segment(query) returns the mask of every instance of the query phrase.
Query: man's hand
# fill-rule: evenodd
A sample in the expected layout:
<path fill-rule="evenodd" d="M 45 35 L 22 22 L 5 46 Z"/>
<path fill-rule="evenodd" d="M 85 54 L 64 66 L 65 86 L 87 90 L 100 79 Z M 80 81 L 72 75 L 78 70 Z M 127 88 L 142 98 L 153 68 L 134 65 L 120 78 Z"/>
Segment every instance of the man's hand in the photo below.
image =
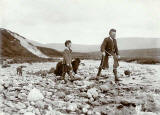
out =
<path fill-rule="evenodd" d="M 102 52 L 102 55 L 105 56 L 105 52 Z"/>
<path fill-rule="evenodd" d="M 68 66 L 71 71 L 72 69 L 72 64 L 67 64 L 67 66 Z"/>
<path fill-rule="evenodd" d="M 117 58 L 120 59 L 120 55 L 117 55 Z"/>
<path fill-rule="evenodd" d="M 69 64 L 70 69 L 72 70 L 73 68 L 72 69 L 72 64 Z"/>

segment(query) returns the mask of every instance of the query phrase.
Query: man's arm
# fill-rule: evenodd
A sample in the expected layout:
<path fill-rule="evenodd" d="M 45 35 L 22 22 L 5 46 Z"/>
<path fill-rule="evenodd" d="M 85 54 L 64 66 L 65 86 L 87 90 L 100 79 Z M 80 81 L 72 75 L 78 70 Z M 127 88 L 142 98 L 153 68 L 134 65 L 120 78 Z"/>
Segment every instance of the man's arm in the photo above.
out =
<path fill-rule="evenodd" d="M 105 55 L 105 51 L 106 45 L 107 44 L 106 39 L 104 39 L 101 45 L 101 51 L 103 55 Z"/>
<path fill-rule="evenodd" d="M 116 55 L 119 55 L 119 52 L 116 39 L 115 40 L 115 51 Z"/>

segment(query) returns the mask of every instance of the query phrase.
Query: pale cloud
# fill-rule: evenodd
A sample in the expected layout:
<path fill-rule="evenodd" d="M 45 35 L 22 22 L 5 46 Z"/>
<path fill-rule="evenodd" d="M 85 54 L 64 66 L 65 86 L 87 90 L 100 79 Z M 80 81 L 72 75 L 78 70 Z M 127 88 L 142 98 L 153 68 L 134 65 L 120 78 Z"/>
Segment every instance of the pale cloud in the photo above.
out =
<path fill-rule="evenodd" d="M 97 0 L 38 0 L 15 0 L 17 1 L 9 0 L 1 0 L 2 6 L 0 6 L 0 21 L 2 27 L 7 28 L 20 34 L 26 37 L 26 38 L 41 42 L 42 43 L 48 43 L 63 42 L 67 39 L 71 39 L 74 43 L 87 44 L 97 44 L 101 43 L 104 37 L 108 35 L 109 28 L 117 28 L 117 37 L 160 37 L 160 12 L 159 14 L 160 8 L 160 1 L 158 0 Z"/>

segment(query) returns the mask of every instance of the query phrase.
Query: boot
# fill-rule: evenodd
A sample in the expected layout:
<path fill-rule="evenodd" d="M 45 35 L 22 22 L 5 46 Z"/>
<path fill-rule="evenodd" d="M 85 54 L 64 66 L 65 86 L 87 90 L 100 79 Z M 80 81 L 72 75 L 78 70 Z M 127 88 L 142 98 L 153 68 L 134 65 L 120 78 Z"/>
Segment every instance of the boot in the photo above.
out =
<path fill-rule="evenodd" d="M 120 78 L 119 80 L 117 76 L 115 76 L 115 82 L 121 81 Z"/>
<path fill-rule="evenodd" d="M 121 81 L 120 80 L 119 78 L 118 80 L 117 74 L 117 70 L 115 68 L 113 71 L 115 78 L 115 82 Z"/>
<path fill-rule="evenodd" d="M 65 73 L 62 73 L 62 75 L 59 79 L 58 77 L 58 80 L 65 80 Z"/>

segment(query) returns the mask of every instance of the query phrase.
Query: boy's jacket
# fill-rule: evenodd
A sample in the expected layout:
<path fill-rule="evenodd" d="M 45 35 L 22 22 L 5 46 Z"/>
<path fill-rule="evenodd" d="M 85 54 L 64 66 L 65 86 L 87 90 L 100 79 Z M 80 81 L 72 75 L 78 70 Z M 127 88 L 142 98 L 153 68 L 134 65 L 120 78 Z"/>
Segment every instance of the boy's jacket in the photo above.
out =
<path fill-rule="evenodd" d="M 63 63 L 71 66 L 72 58 L 72 50 L 67 48 L 65 48 L 63 54 Z"/>

